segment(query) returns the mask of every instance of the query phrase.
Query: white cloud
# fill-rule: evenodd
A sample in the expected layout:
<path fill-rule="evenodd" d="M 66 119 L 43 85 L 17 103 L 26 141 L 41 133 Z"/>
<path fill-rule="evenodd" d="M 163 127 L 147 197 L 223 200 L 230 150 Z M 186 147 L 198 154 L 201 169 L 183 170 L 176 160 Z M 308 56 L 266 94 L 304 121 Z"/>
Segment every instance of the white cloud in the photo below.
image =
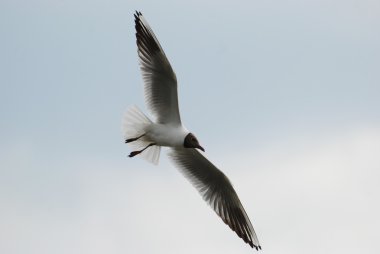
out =
<path fill-rule="evenodd" d="M 369 253 L 375 253 L 379 251 L 375 239 L 380 222 L 377 218 L 380 208 L 378 201 L 380 197 L 380 188 L 378 184 L 380 164 L 380 128 L 366 128 L 323 136 L 318 136 L 308 140 L 289 140 L 267 148 L 263 152 L 256 154 L 249 164 L 252 168 L 250 173 L 247 173 L 247 165 L 240 165 L 245 171 L 239 169 L 240 178 L 233 182 L 239 182 L 239 187 L 252 185 L 256 193 L 249 194 L 249 190 L 245 188 L 241 193 L 243 200 L 248 201 L 248 209 L 260 227 L 262 244 L 271 253 L 281 252 L 286 253 L 334 253 L 338 252 L 353 253 L 359 251 Z M 239 158 L 250 158 L 245 154 Z"/>
<path fill-rule="evenodd" d="M 71 168 L 68 174 L 78 179 L 77 198 L 72 201 L 66 198 L 56 201 L 48 200 L 52 205 L 42 205 L 38 203 L 25 203 L 15 197 L 12 206 L 2 208 L 0 249 L 2 253 L 154 253 L 234 252 L 251 253 L 250 248 L 223 224 L 204 202 L 192 187 L 166 160 L 162 159 L 161 166 L 155 167 L 138 160 L 122 160 L 118 162 L 84 160 Z M 380 225 L 377 216 L 380 212 L 379 201 L 380 188 L 378 184 L 380 164 L 380 129 L 373 128 L 356 130 L 329 136 L 314 137 L 307 140 L 282 140 L 255 151 L 213 159 L 217 162 L 231 179 L 256 229 L 263 248 L 263 253 L 335 253 L 339 252 L 354 253 L 359 250 L 366 253 L 377 253 L 379 249 L 376 243 L 377 229 Z M 39 192 L 57 191 L 52 186 L 31 191 Z"/>

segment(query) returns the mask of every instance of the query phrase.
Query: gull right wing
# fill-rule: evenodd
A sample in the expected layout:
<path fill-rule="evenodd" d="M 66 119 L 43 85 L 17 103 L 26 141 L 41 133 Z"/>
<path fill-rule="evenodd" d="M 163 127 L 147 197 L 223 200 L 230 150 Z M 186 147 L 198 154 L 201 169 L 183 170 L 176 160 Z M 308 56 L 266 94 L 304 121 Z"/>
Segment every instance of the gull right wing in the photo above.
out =
<path fill-rule="evenodd" d="M 148 107 L 156 118 L 156 122 L 163 124 L 181 125 L 180 115 L 178 106 L 177 83 L 176 76 L 163 50 L 149 25 L 140 12 L 136 12 L 135 16 L 136 41 L 138 48 L 138 53 L 142 75 L 144 82 L 145 97 Z"/>

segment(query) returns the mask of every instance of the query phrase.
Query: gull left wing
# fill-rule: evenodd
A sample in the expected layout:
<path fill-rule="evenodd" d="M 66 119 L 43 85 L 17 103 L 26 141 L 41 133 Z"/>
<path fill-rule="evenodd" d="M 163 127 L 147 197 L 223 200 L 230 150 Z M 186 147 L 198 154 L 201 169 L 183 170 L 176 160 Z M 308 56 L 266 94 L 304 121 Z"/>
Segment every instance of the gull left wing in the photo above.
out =
<path fill-rule="evenodd" d="M 253 248 L 261 249 L 258 239 L 251 223 L 234 189 L 232 185 L 226 176 L 197 150 L 189 148 L 172 148 L 169 156 L 179 169 L 198 191 L 206 202 L 210 205 L 223 221 L 241 238 Z"/>

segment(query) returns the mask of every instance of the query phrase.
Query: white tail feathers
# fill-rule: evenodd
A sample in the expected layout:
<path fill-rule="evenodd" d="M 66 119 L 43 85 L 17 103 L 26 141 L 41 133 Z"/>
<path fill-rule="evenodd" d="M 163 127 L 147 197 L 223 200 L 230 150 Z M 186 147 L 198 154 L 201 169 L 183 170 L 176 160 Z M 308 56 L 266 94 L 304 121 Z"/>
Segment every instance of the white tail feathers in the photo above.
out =
<path fill-rule="evenodd" d="M 137 106 L 131 106 L 127 111 L 124 116 L 123 121 L 123 132 L 124 140 L 134 138 L 140 137 L 146 133 L 146 129 L 153 123 Z M 156 165 L 157 165 L 159 161 L 160 151 L 160 146 L 153 145 L 155 146 L 151 146 L 145 150 L 138 156 Z M 151 143 L 153 142 L 146 137 L 147 136 L 143 136 L 135 141 L 127 143 L 135 151 L 143 149 Z"/>

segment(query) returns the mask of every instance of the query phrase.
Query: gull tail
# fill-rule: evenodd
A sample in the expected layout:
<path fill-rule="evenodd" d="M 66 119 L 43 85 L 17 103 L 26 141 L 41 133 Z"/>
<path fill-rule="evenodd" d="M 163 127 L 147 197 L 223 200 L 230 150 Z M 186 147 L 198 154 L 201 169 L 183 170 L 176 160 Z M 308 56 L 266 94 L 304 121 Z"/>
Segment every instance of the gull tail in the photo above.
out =
<path fill-rule="evenodd" d="M 139 138 L 135 141 L 127 142 L 134 151 L 141 150 L 148 146 L 153 141 L 144 136 L 147 129 L 153 123 L 137 106 L 133 106 L 128 109 L 123 118 L 123 132 L 124 140 L 130 139 L 134 139 Z M 156 145 L 153 145 L 144 150 L 139 156 L 148 161 L 156 165 L 158 164 L 159 160 L 160 153 L 161 147 Z"/>

